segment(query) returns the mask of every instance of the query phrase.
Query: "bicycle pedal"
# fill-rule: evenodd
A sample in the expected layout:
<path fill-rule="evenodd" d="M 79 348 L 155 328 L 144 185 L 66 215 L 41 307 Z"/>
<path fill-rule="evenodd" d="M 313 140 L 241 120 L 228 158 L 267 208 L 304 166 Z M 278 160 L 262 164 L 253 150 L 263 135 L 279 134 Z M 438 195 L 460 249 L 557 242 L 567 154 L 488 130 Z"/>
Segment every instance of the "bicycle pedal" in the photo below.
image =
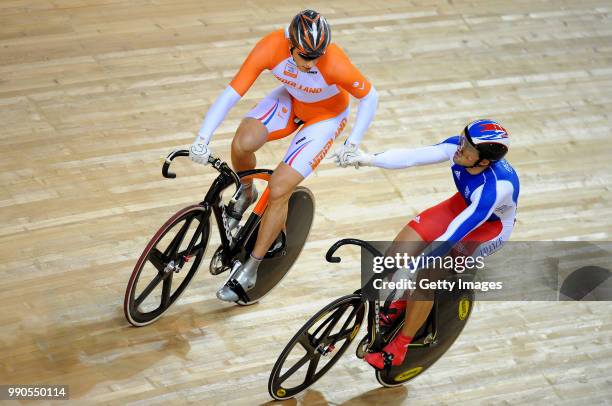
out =
<path fill-rule="evenodd" d="M 369 337 L 367 335 L 361 339 L 357 346 L 356 350 L 356 354 L 357 358 L 362 359 L 368 351 L 368 348 L 370 345 Z"/>
<path fill-rule="evenodd" d="M 433 335 L 434 334 L 430 333 L 424 338 L 423 343 L 423 344 L 433 346 L 437 345 L 438 341 Z"/>
<path fill-rule="evenodd" d="M 266 253 L 265 258 L 270 258 L 280 256 L 285 256 L 287 252 L 286 249 L 287 245 L 286 234 L 284 229 L 274 241 Z"/>

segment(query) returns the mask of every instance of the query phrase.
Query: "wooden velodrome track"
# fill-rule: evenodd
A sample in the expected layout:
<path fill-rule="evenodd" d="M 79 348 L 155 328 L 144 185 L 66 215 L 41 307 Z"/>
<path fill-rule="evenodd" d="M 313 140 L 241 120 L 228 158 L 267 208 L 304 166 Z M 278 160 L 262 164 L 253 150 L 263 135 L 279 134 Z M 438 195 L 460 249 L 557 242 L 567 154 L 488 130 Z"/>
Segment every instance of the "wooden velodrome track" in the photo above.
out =
<path fill-rule="evenodd" d="M 368 151 L 427 145 L 458 132 L 470 120 L 487 115 L 500 120 L 513 135 L 509 159 L 520 173 L 522 186 L 514 240 L 610 240 L 612 225 L 611 119 L 612 87 L 612 6 L 609 1 L 469 1 L 305 2 L 158 0 L 6 0 L 0 3 L 0 186 L 0 384 L 68 384 L 74 404 L 258 404 L 270 401 L 266 388 L 269 371 L 285 343 L 312 313 L 334 298 L 353 291 L 359 286 L 358 251 L 346 249 L 343 264 L 330 266 L 321 257 L 331 242 L 347 236 L 376 240 L 391 239 L 412 215 L 452 194 L 454 189 L 446 164 L 400 171 L 340 169 L 326 159 L 305 183 L 316 194 L 317 212 L 309 242 L 292 272 L 273 293 L 257 305 L 246 308 L 223 304 L 214 295 L 223 278 L 209 276 L 206 261 L 182 300 L 154 325 L 139 329 L 128 326 L 122 314 L 122 296 L 133 265 L 153 232 L 176 210 L 201 199 L 215 172 L 184 160 L 176 163 L 177 180 L 161 179 L 161 157 L 174 148 L 189 145 L 208 106 L 225 87 L 254 43 L 268 32 L 287 23 L 298 10 L 309 7 L 324 13 L 332 25 L 334 39 L 380 91 L 379 110 L 362 146 Z M 442 360 L 412 383 L 395 389 L 380 388 L 370 367 L 355 358 L 353 347 L 331 372 L 296 400 L 299 404 L 361 404 L 420 405 L 461 403 L 520 404 L 602 404 L 612 400 L 612 319 L 609 303 L 478 303 L 463 334 Z M 230 114 L 211 144 L 214 151 L 229 160 L 229 144 L 240 117 L 278 82 L 265 73 Z M 289 139 L 267 144 L 258 154 L 259 166 L 273 168 L 284 155 Z"/>

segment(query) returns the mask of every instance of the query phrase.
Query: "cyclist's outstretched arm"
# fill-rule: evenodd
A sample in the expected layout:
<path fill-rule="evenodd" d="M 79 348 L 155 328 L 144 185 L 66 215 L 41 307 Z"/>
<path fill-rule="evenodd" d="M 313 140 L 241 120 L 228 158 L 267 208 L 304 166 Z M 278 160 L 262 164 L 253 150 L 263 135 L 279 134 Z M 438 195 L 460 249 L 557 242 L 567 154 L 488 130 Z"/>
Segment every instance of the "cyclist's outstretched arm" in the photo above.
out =
<path fill-rule="evenodd" d="M 388 150 L 384 152 L 376 154 L 356 153 L 353 157 L 349 158 L 349 164 L 357 166 L 374 166 L 389 169 L 398 169 L 431 164 L 452 160 L 454 154 L 457 149 L 459 136 L 455 136 L 435 145 L 412 149 L 404 149 L 404 148 Z"/>
<path fill-rule="evenodd" d="M 412 149 L 392 149 L 372 156 L 372 166 L 388 169 L 398 169 L 444 162 L 449 160 L 448 153 L 445 148 L 438 145 Z"/>

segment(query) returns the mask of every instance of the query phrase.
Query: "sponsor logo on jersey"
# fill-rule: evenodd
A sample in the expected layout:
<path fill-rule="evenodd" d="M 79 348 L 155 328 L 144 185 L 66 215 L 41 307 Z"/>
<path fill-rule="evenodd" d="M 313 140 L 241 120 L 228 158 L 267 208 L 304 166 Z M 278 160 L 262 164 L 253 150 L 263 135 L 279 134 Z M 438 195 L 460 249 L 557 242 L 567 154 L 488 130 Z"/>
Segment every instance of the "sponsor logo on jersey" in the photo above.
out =
<path fill-rule="evenodd" d="M 285 107 L 280 107 L 282 108 L 278 110 L 277 116 L 283 119 L 285 118 L 288 111 L 289 110 Z"/>
<path fill-rule="evenodd" d="M 298 75 L 297 67 L 292 64 L 289 62 L 287 62 L 285 66 L 284 71 L 283 73 L 287 76 L 295 79 Z"/>
<path fill-rule="evenodd" d="M 503 161 L 500 161 L 502 165 L 508 172 L 512 173 L 514 172 L 513 169 L 506 160 L 501 160 Z"/>
<path fill-rule="evenodd" d="M 306 139 L 306 137 L 302 137 L 302 138 L 297 141 L 296 140 L 296 145 L 300 143 Z"/>
<path fill-rule="evenodd" d="M 354 88 L 358 88 L 358 90 L 362 90 L 365 89 L 365 82 L 354 81 L 353 86 Z"/>
<path fill-rule="evenodd" d="M 496 239 L 480 245 L 479 250 L 479 255 L 483 257 L 485 257 L 492 254 L 496 251 L 501 248 L 504 243 L 502 237 L 500 237 Z"/>
<path fill-rule="evenodd" d="M 454 173 L 458 180 L 459 179 L 460 179 L 461 172 L 457 170 L 455 170 Z"/>
<path fill-rule="evenodd" d="M 273 75 L 281 82 L 289 86 L 301 91 L 312 94 L 317 94 L 322 92 L 324 90 L 321 88 L 315 88 L 304 86 L 301 85 L 296 83 L 297 82 L 287 80 L 275 74 Z"/>

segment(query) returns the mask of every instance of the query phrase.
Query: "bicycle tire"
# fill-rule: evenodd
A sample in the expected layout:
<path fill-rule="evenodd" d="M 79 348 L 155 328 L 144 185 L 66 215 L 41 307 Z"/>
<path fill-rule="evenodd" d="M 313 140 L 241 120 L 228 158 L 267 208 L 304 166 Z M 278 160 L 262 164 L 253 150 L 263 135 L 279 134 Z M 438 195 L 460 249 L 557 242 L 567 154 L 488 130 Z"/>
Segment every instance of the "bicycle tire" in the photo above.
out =
<path fill-rule="evenodd" d="M 194 277 L 205 254 L 210 235 L 210 212 L 200 205 L 192 205 L 182 209 L 169 218 L 157 231 L 146 246 L 136 263 L 127 285 L 124 300 L 124 313 L 128 322 L 135 327 L 140 327 L 148 325 L 159 319 L 177 300 L 187 287 Z M 195 256 L 179 285 L 173 292 L 171 286 L 166 287 L 166 280 L 171 279 L 167 284 L 171 285 L 174 271 L 164 273 L 159 269 L 162 265 L 169 266 L 169 263 L 164 263 L 163 255 L 159 250 L 153 251 L 169 232 L 182 222 L 186 223 L 184 234 L 188 233 L 191 223 L 198 218 L 201 228 L 201 241 L 195 245 L 195 250 L 189 254 Z M 147 262 L 151 263 L 157 271 L 156 280 L 151 280 L 138 298 L 136 297 L 136 291 L 140 277 Z M 153 291 L 160 284 L 162 284 L 162 299 L 158 307 L 151 311 L 143 312 L 139 310 L 140 305 Z M 151 260 L 152 252 L 156 258 L 157 266 Z M 184 235 L 176 250 L 180 249 L 182 242 L 186 240 Z M 143 299 L 141 295 L 151 287 L 148 293 Z M 176 235 L 172 240 L 171 244 L 175 242 Z M 183 269 L 190 263 L 186 262 Z M 165 303 L 162 302 L 166 296 Z M 180 268 L 180 272 L 185 270 Z M 151 284 L 155 282 L 155 287 Z M 136 303 L 140 298 L 140 303 Z"/>
<path fill-rule="evenodd" d="M 332 368 L 348 348 L 356 336 L 363 322 L 366 306 L 359 294 L 350 294 L 335 300 L 320 310 L 303 325 L 284 348 L 271 371 L 268 383 L 268 390 L 271 397 L 277 400 L 282 400 L 292 398 L 313 384 Z M 299 361 L 281 376 L 282 369 L 291 352 L 299 343 L 307 353 Z M 293 387 L 283 387 L 284 383 L 304 366 L 308 361 L 308 367 L 304 381 Z M 336 352 L 323 367 L 317 371 L 320 358 L 334 351 Z M 345 319 L 338 333 L 331 334 L 339 321 Z M 336 349 L 334 344 L 343 341 L 340 348 Z M 346 311 L 352 309 L 345 320 Z M 310 333 L 312 328 L 318 325 L 314 332 Z M 322 333 L 320 337 L 316 337 L 318 333 Z M 295 368 L 300 363 L 302 364 Z"/>

